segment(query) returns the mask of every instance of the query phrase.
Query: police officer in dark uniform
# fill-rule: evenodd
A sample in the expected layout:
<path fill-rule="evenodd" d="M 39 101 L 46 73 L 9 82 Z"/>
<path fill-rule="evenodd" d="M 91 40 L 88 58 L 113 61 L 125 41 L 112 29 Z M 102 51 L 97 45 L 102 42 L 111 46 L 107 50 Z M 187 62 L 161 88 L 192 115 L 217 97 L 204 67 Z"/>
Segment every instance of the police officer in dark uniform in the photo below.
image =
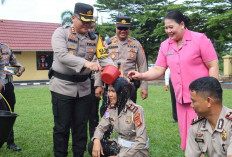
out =
<path fill-rule="evenodd" d="M 109 58 L 106 49 L 101 49 L 101 54 L 96 47 L 99 40 L 97 36 L 91 36 L 88 32 L 94 19 L 93 18 L 93 7 L 87 4 L 81 3 L 75 3 L 74 15 L 72 17 L 73 25 L 60 27 L 56 29 L 52 37 L 52 45 L 54 53 L 54 60 L 52 65 L 52 69 L 49 74 L 50 78 L 50 89 L 52 98 L 54 121 L 55 124 L 53 132 L 54 152 L 54 156 L 61 157 L 67 156 L 68 152 L 68 145 L 70 130 L 72 131 L 72 149 L 74 157 L 83 157 L 84 151 L 86 150 L 87 138 L 88 105 L 91 91 L 91 83 L 89 77 L 90 71 L 101 71 L 102 67 L 110 64 L 113 65 L 113 61 Z M 100 87 L 96 87 L 95 92 L 98 97 L 103 93 L 103 88 L 99 86 Z"/>
<path fill-rule="evenodd" d="M 5 66 L 15 67 L 19 70 L 14 74 L 19 77 L 20 77 L 25 70 L 25 69 L 18 61 L 15 56 L 13 51 L 10 48 L 10 47 L 5 44 L 1 43 L 0 43 L 1 45 L 3 57 L 5 64 Z M 5 71 L 6 74 L 4 87 L 2 90 L 2 94 L 8 102 L 13 112 L 14 112 L 15 103 L 16 103 L 15 95 L 14 91 L 13 78 L 12 73 L 10 73 L 6 68 Z M 14 131 L 12 130 L 7 142 L 7 148 L 16 151 L 21 151 L 21 148 L 17 146 L 14 142 Z"/>

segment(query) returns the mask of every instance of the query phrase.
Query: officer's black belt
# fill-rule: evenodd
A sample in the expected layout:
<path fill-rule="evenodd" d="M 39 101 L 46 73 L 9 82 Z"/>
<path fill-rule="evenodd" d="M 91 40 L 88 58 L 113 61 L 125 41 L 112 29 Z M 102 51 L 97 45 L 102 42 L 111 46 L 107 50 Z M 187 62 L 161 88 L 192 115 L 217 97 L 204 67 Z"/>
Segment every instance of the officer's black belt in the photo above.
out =
<path fill-rule="evenodd" d="M 86 81 L 89 77 L 89 75 L 68 75 L 62 74 L 53 70 L 53 76 L 60 79 L 72 82 L 82 82 Z"/>

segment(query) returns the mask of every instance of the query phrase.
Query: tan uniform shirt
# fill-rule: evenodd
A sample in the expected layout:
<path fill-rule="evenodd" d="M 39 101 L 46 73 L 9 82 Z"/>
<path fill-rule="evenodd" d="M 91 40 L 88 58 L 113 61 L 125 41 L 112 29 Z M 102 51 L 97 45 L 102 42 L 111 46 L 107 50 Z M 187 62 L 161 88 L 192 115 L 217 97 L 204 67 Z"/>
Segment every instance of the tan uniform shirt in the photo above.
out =
<path fill-rule="evenodd" d="M 102 139 L 103 137 L 104 132 L 108 129 L 110 124 L 113 125 L 114 129 L 119 135 L 121 139 L 133 142 L 135 143 L 132 146 L 128 147 L 124 147 L 119 145 L 120 147 L 120 151 L 119 156 L 122 157 L 145 157 L 149 156 L 148 136 L 147 134 L 144 116 L 144 112 L 142 107 L 135 104 L 130 100 L 126 103 L 126 107 L 122 110 L 120 114 L 118 116 L 118 110 L 119 109 L 114 106 L 109 107 L 106 111 L 101 121 L 97 127 L 94 133 L 93 139 L 95 138 Z"/>
<path fill-rule="evenodd" d="M 145 53 L 142 46 L 141 45 L 135 38 L 128 36 L 128 38 L 124 41 L 120 41 L 117 36 L 115 36 L 109 39 L 113 42 L 109 45 L 105 44 L 109 51 L 109 55 L 112 59 L 114 62 L 116 66 L 119 61 L 121 62 L 121 69 L 123 73 L 124 76 L 127 76 L 128 72 L 134 70 L 138 71 L 142 73 L 147 71 L 147 65 Z M 148 85 L 147 81 L 141 81 L 141 86 L 140 86 L 142 90 L 148 90 Z"/>
<path fill-rule="evenodd" d="M 6 66 L 18 66 L 18 67 L 22 66 L 18 61 L 16 58 L 16 57 L 13 52 L 8 45 L 1 43 L 2 53 L 5 67 Z M 11 82 L 13 82 L 13 78 L 11 74 L 10 76 L 9 74 L 4 77 L 11 80 Z M 7 82 L 5 81 L 5 83 L 9 83 Z"/>
<path fill-rule="evenodd" d="M 52 45 L 54 53 L 54 60 L 52 66 L 53 70 L 62 74 L 71 75 L 86 75 L 90 74 L 90 70 L 83 67 L 86 62 L 89 61 L 96 60 L 96 46 L 98 41 L 98 37 L 94 40 L 90 40 L 90 38 L 86 35 L 81 35 L 76 32 L 75 31 L 74 27 L 70 26 L 64 26 L 56 29 L 52 37 Z M 77 96 L 77 94 L 81 97 L 85 96 L 91 93 L 91 84 L 89 79 L 83 82 L 72 82 L 64 80 L 59 79 L 53 76 L 50 81 L 50 90 L 54 92 L 68 96 L 75 97 Z M 108 57 L 103 58 L 98 60 L 101 66 L 103 67 L 110 64 L 113 64 L 113 61 Z"/>
<path fill-rule="evenodd" d="M 4 71 L 4 60 L 2 52 L 1 44 L 2 45 L 1 43 L 0 46 L 0 84 L 4 86 L 5 78 L 6 75 Z"/>
<path fill-rule="evenodd" d="M 186 157 L 198 157 L 205 152 L 209 157 L 227 157 L 228 155 L 232 155 L 232 139 L 231 134 L 232 130 L 232 114 L 232 110 L 227 108 L 227 107 L 223 106 L 223 107 L 216 125 L 215 130 L 212 130 L 210 124 L 207 119 L 204 118 L 201 120 L 190 126 L 189 133 L 187 145 L 185 153 Z"/>

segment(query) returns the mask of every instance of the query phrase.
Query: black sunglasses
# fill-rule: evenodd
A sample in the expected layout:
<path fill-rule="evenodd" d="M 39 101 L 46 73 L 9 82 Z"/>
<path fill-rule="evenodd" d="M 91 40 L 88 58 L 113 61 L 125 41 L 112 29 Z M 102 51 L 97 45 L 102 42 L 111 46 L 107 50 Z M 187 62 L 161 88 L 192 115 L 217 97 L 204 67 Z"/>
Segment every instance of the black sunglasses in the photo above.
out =
<path fill-rule="evenodd" d="M 118 30 L 128 30 L 130 28 L 128 27 L 117 27 Z"/>

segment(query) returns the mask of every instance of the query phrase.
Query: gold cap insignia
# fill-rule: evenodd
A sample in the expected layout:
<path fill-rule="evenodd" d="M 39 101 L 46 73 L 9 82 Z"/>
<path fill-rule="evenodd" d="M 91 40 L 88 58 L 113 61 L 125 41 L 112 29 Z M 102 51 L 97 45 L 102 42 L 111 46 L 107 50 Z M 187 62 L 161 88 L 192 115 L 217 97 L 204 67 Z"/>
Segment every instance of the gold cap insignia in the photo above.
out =
<path fill-rule="evenodd" d="M 90 9 L 87 13 L 87 15 L 92 15 L 92 11 Z"/>
<path fill-rule="evenodd" d="M 126 22 L 127 21 L 123 19 L 122 21 L 121 19 L 121 23 L 125 24 Z"/>

